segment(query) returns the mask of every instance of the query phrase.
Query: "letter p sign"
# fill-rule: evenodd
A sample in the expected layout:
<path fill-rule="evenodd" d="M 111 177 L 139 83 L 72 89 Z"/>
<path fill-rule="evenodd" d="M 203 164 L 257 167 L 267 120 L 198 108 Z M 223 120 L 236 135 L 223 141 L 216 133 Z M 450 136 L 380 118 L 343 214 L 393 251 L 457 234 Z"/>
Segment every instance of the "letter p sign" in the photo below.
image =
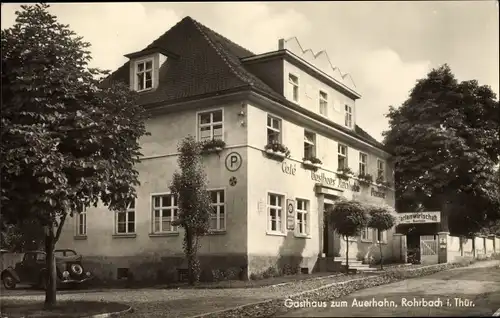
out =
<path fill-rule="evenodd" d="M 241 167 L 242 163 L 242 158 L 240 154 L 236 152 L 230 152 L 226 157 L 225 161 L 225 165 L 227 170 L 232 172 L 236 171 Z"/>

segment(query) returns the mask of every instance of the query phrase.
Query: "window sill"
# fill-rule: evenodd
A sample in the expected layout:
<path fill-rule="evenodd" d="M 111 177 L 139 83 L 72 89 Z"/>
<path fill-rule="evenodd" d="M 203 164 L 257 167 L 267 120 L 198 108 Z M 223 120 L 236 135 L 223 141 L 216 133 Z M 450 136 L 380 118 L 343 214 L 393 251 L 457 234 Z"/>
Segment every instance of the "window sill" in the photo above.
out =
<path fill-rule="evenodd" d="M 373 243 L 373 240 L 365 239 L 361 239 L 361 242 L 366 243 Z"/>
<path fill-rule="evenodd" d="M 137 93 L 141 93 L 151 91 L 153 90 L 153 87 L 149 88 L 148 88 L 141 90 L 136 90 Z"/>
<path fill-rule="evenodd" d="M 179 232 L 167 232 L 163 233 L 151 233 L 150 232 L 149 237 L 166 237 L 175 236 L 179 236 Z"/>
<path fill-rule="evenodd" d="M 226 230 L 210 230 L 212 231 L 208 231 L 207 235 L 224 235 L 226 234 Z"/>
<path fill-rule="evenodd" d="M 311 236 L 306 234 L 296 234 L 294 235 L 296 238 L 311 239 Z"/>
<path fill-rule="evenodd" d="M 85 240 L 87 239 L 87 235 L 75 235 L 74 238 L 74 240 Z"/>
<path fill-rule="evenodd" d="M 268 231 L 266 231 L 266 235 L 273 236 L 283 236 L 283 237 L 287 236 L 287 234 L 282 232 Z"/>
<path fill-rule="evenodd" d="M 376 241 L 376 245 L 377 244 L 387 245 L 389 243 L 386 241 Z"/>
<path fill-rule="evenodd" d="M 134 238 L 138 235 L 134 233 L 124 233 L 122 234 L 113 234 L 112 237 L 115 238 Z"/>

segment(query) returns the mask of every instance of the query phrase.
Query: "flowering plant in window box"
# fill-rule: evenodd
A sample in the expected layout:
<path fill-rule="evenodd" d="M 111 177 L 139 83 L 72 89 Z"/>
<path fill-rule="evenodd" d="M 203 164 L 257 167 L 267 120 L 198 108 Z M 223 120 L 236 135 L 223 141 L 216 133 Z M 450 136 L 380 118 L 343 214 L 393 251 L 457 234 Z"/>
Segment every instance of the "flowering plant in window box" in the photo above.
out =
<path fill-rule="evenodd" d="M 387 181 L 385 181 L 383 176 L 379 176 L 376 180 L 376 184 L 381 187 L 391 187 L 391 183 Z"/>
<path fill-rule="evenodd" d="M 290 152 L 288 148 L 282 144 L 278 142 L 274 142 L 267 144 L 264 148 L 266 153 L 270 156 L 277 157 L 282 159 L 286 158 L 290 156 Z"/>
<path fill-rule="evenodd" d="M 212 140 L 208 140 L 201 143 L 202 148 L 202 152 L 207 153 L 215 152 L 219 152 L 223 150 L 225 148 L 226 144 L 223 140 L 219 139 L 210 139 Z"/>
<path fill-rule="evenodd" d="M 373 176 L 370 174 L 361 173 L 358 175 L 358 179 L 361 185 L 367 186 L 373 182 Z"/>
<path fill-rule="evenodd" d="M 353 174 L 352 170 L 348 167 L 343 167 L 345 168 L 340 168 L 337 170 L 337 174 L 339 178 L 344 180 L 348 180 Z"/>
<path fill-rule="evenodd" d="M 317 168 L 321 167 L 322 163 L 322 162 L 320 159 L 313 156 L 309 157 L 305 157 L 302 159 L 304 167 L 305 166 Z"/>

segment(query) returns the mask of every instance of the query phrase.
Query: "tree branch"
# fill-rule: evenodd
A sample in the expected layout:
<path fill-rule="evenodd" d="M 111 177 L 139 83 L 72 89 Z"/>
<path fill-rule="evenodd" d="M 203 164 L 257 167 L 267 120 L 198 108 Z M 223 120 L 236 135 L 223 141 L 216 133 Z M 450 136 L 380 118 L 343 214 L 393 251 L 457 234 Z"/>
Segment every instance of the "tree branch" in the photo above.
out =
<path fill-rule="evenodd" d="M 54 241 L 57 242 L 59 238 L 62 231 L 63 225 L 64 227 L 65 220 L 67 216 L 66 212 L 65 214 L 63 214 L 59 223 L 58 226 L 55 236 Z"/>

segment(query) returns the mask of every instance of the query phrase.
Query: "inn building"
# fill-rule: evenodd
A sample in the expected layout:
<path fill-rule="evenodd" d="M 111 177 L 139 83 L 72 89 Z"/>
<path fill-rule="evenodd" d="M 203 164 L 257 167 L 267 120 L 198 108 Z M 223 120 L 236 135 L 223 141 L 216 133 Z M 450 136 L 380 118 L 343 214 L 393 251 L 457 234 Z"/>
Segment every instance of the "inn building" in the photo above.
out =
<path fill-rule="evenodd" d="M 178 214 L 177 201 L 168 188 L 177 169 L 177 145 L 185 136 L 192 135 L 199 141 L 208 141 L 203 160 L 214 211 L 210 221 L 211 232 L 203 238 L 199 254 L 202 267 L 210 269 L 242 268 L 244 276 L 261 273 L 272 268 L 294 267 L 308 273 L 323 269 L 321 263 L 330 264 L 349 247 L 349 258 L 360 260 L 378 257 L 378 241 L 382 242 L 386 260 L 392 257 L 392 231 L 378 233 L 366 228 L 360 236 L 344 240 L 333 233 L 323 213 L 339 198 L 359 200 L 368 203 L 394 205 L 393 166 L 390 155 L 383 146 L 357 125 L 357 118 L 366 113 L 355 104 L 361 97 L 349 74 L 343 73 L 325 51 L 314 53 L 301 47 L 298 38 L 280 39 L 275 51 L 256 55 L 187 16 L 144 49 L 127 55 L 128 61 L 108 77 L 107 82 L 124 82 L 140 94 L 139 101 L 151 115 L 146 124 L 151 135 L 141 139 L 143 157 L 138 167 L 141 185 L 137 189 L 137 198 L 126 211 L 115 213 L 102 206 L 92 207 L 68 220 L 57 247 L 76 249 L 97 275 L 111 280 L 130 273 L 141 279 L 169 279 L 186 266 L 183 251 L 183 229 L 171 224 Z M 371 174 L 374 182 L 360 180 L 359 174 Z M 348 167 L 354 174 L 346 173 Z"/>

